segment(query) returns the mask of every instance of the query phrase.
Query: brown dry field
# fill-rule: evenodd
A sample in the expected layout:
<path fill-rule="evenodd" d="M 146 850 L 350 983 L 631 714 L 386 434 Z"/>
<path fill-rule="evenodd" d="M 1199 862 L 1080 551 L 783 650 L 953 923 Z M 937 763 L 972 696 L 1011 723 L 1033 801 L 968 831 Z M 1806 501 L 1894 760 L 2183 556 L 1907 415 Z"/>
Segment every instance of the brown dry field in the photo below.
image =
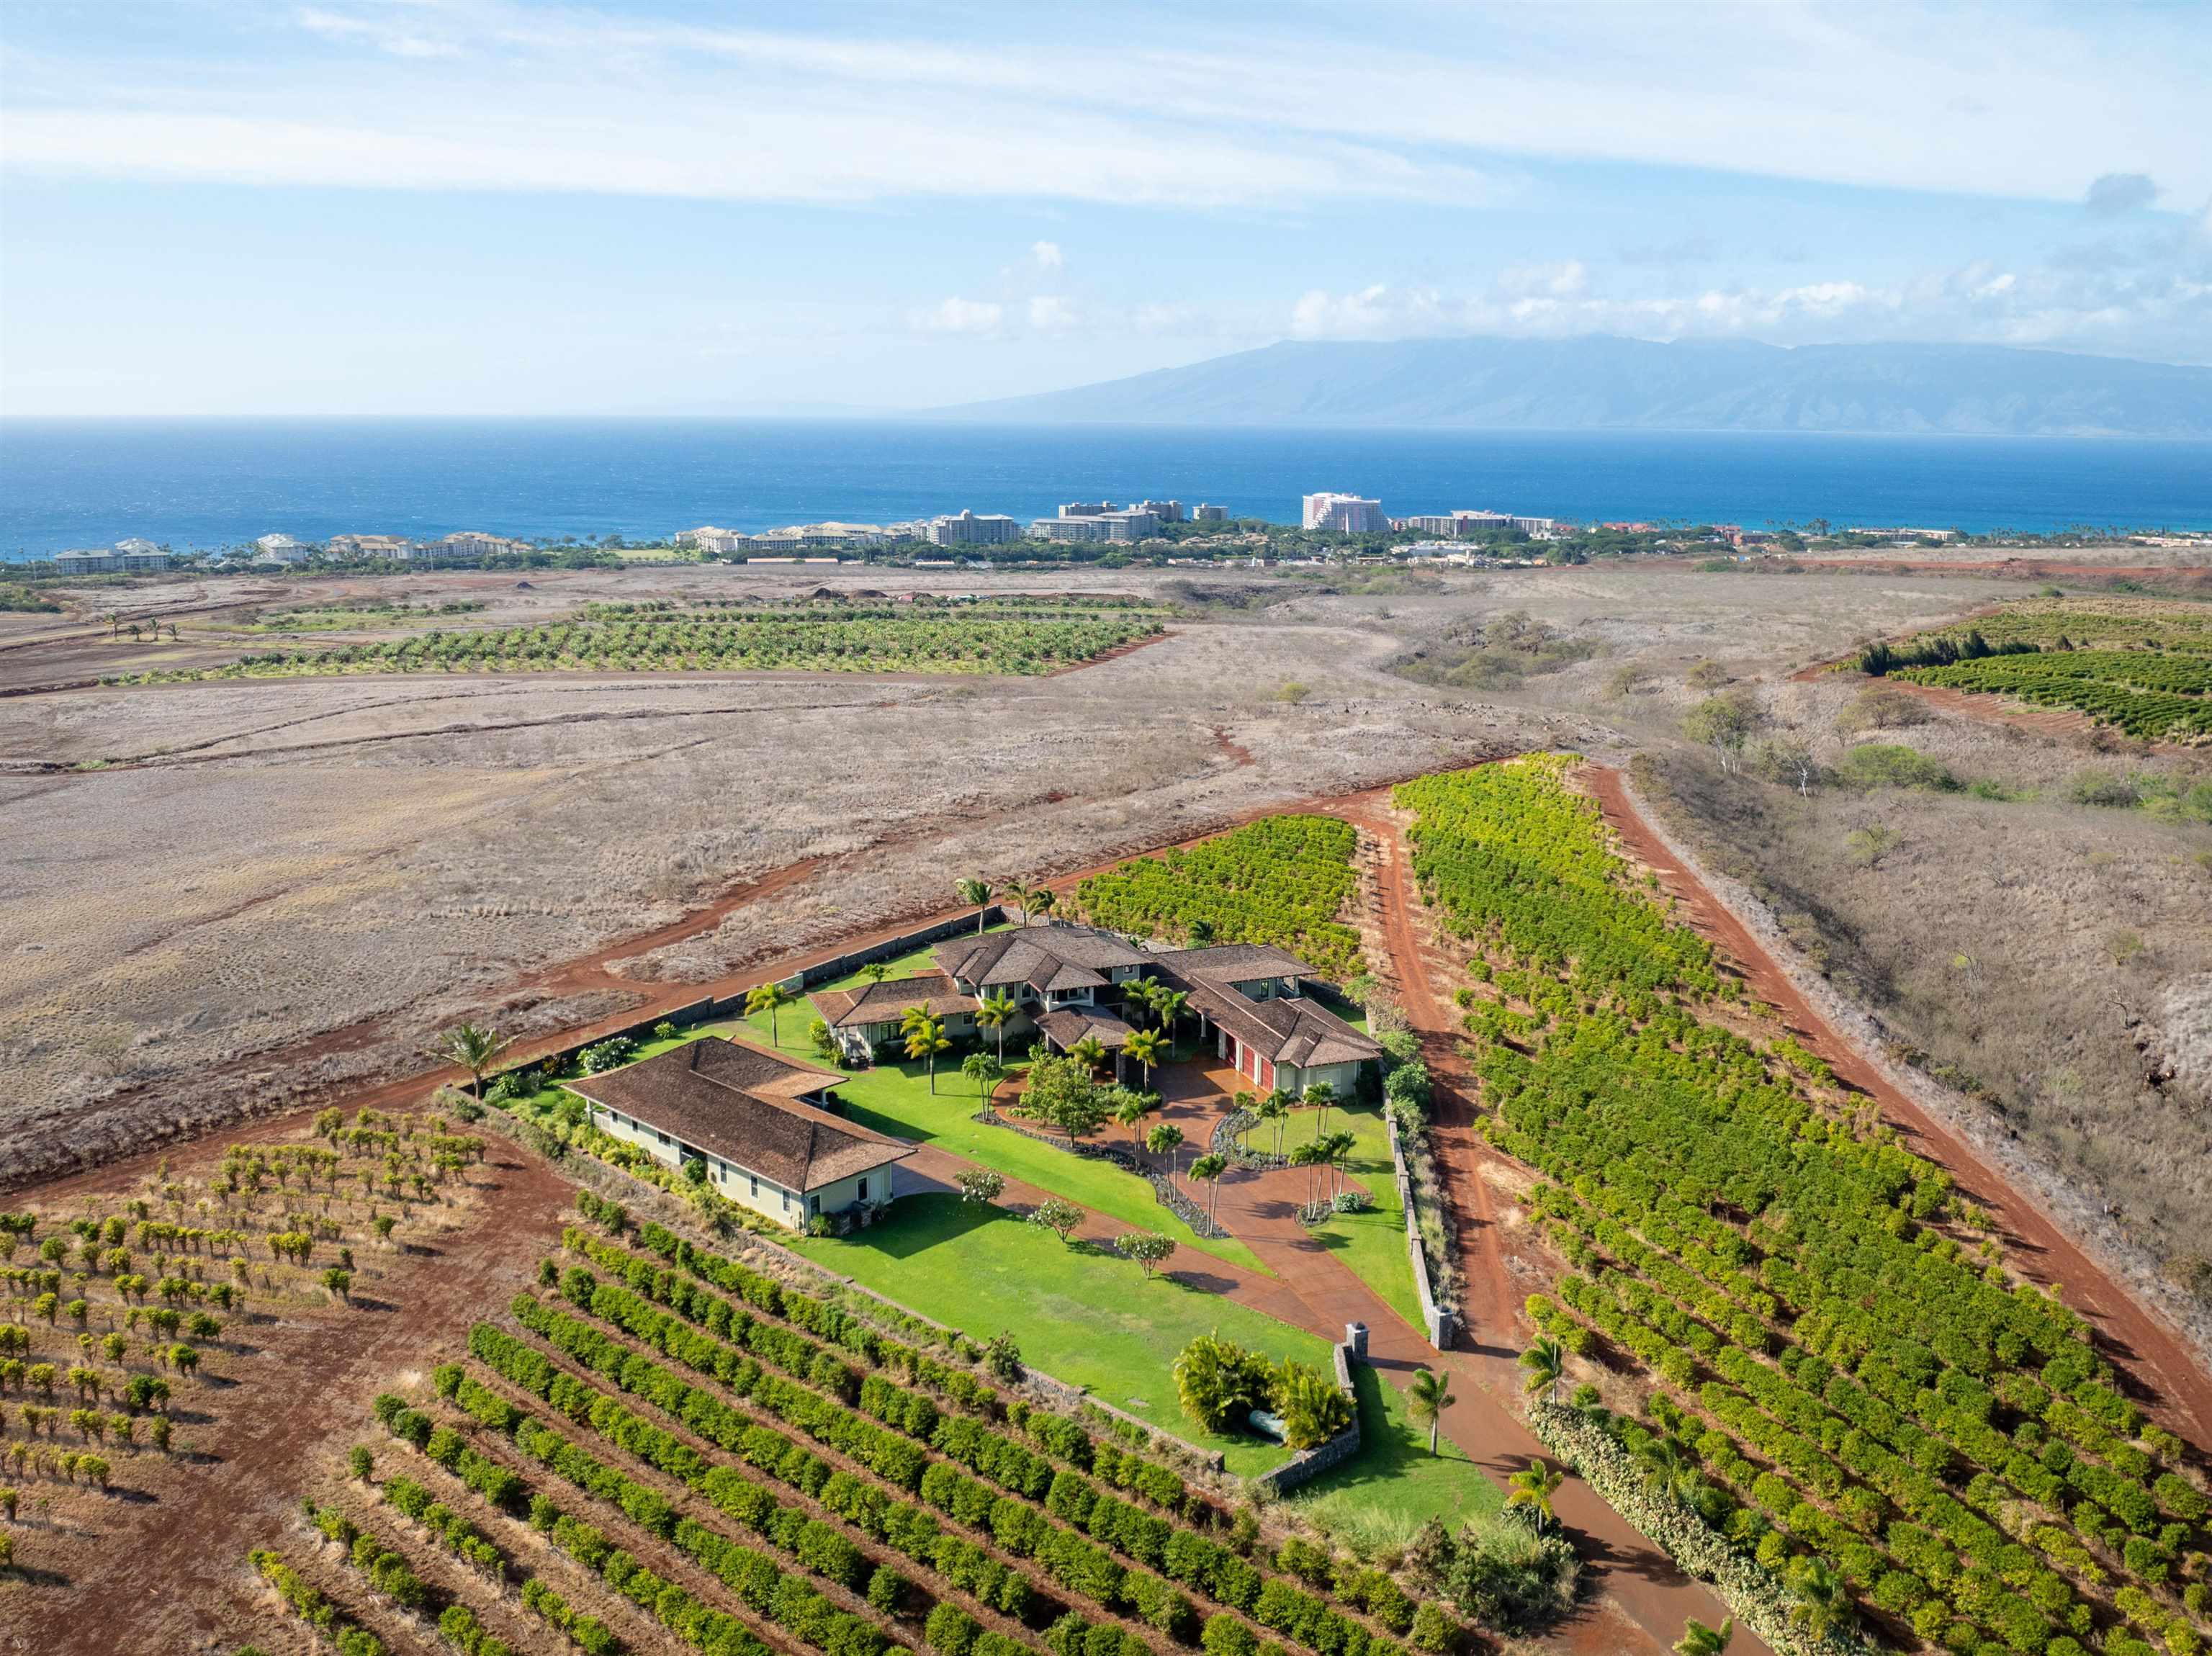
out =
<path fill-rule="evenodd" d="M 15 1085 L 0 1136 L 0 1182 L 20 1183 L 325 1092 L 419 1073 L 430 1034 L 465 1016 L 546 1034 L 724 982 L 755 964 L 945 906 L 956 876 L 1048 877 L 1260 812 L 1523 746 L 1572 745 L 1617 766 L 1646 755 L 1684 833 L 1897 1045 L 1984 1089 L 1951 1103 L 2051 1176 L 2085 1229 L 2174 1271 L 2212 1253 L 2202 1080 L 2209 1066 L 2207 828 L 2050 801 L 2087 767 L 2203 770 L 2203 756 L 2093 753 L 2091 737 L 1946 714 L 1906 734 L 1962 775 L 2044 789 L 2037 804 L 1822 790 L 1810 801 L 1755 779 L 1698 786 L 1700 755 L 1680 739 L 1692 665 L 1713 660 L 1833 760 L 1844 681 L 1788 683 L 1796 669 L 2021 592 L 2017 580 L 1905 573 L 1705 573 L 1658 561 L 1556 570 L 1278 578 L 1255 572 L 774 570 L 685 565 L 509 575 L 169 582 L 131 597 L 183 619 L 184 650 L 206 649 L 241 607 L 369 597 L 486 602 L 464 625 L 548 619 L 591 599 L 786 596 L 825 584 L 847 589 L 1229 594 L 1135 654 L 1047 680 L 756 675 L 297 679 L 0 695 L 0 785 L 9 845 L 0 918 L 0 1053 Z M 1565 668 L 1470 691 L 1408 682 L 1389 666 L 1411 644 L 1519 610 L 1594 652 Z M 17 686 L 39 682 L 41 658 L 155 654 L 94 628 L 36 616 L 53 646 L 0 637 L 0 667 Z M 1874 816 L 1903 837 L 1878 870 L 1851 863 L 1843 837 Z M 2105 958 L 2123 931 L 2142 939 L 2122 965 Z"/>

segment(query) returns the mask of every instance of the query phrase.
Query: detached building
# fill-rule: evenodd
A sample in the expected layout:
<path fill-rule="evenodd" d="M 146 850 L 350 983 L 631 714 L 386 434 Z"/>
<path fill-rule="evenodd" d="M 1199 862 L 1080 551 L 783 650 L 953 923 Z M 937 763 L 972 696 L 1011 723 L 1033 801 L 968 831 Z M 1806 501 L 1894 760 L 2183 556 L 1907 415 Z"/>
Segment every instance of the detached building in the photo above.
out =
<path fill-rule="evenodd" d="M 844 1214 L 866 1223 L 895 1197 L 894 1165 L 914 1153 L 914 1145 L 842 1119 L 833 1091 L 842 1076 L 792 1062 L 766 1050 L 719 1037 L 705 1037 L 621 1069 L 562 1083 L 586 1101 L 592 1125 L 675 1168 L 694 1160 L 703 1164 L 708 1186 L 730 1200 L 795 1230 L 818 1216 Z"/>
<path fill-rule="evenodd" d="M 1304 495 L 1303 525 L 1306 530 L 1359 534 L 1388 532 L 1391 526 L 1378 499 L 1329 492 Z"/>
<path fill-rule="evenodd" d="M 931 519 L 927 526 L 927 539 L 931 543 L 940 546 L 1004 544 L 1020 539 L 1020 526 L 1014 518 L 1001 514 L 977 514 L 965 508 L 957 515 L 941 515 Z"/>

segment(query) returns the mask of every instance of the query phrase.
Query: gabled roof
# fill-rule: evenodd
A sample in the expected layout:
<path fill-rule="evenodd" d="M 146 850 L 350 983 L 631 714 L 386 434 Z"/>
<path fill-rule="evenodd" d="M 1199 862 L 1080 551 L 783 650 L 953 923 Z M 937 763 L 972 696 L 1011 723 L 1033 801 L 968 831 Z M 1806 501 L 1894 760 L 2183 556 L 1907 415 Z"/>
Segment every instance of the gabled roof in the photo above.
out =
<path fill-rule="evenodd" d="M 988 988 L 1024 984 L 1042 990 L 1102 986 L 1113 968 L 1141 967 L 1152 958 L 1112 932 L 1079 925 L 1022 928 L 952 940 L 938 945 L 933 952 L 940 967 L 953 977 Z M 1080 972 L 1085 975 L 1060 978 L 1063 971 Z"/>
<path fill-rule="evenodd" d="M 976 1010 L 976 999 L 962 992 L 945 973 L 932 972 L 866 985 L 852 989 L 816 991 L 811 997 L 833 1029 L 899 1021 L 907 1007 L 921 1004 L 933 1016 Z"/>
<path fill-rule="evenodd" d="M 619 1070 L 564 1083 L 569 1090 L 792 1191 L 803 1193 L 906 1157 L 915 1147 L 831 1114 L 811 1101 L 842 1079 L 837 1073 L 793 1063 L 763 1049 L 717 1037 L 706 1037 Z"/>

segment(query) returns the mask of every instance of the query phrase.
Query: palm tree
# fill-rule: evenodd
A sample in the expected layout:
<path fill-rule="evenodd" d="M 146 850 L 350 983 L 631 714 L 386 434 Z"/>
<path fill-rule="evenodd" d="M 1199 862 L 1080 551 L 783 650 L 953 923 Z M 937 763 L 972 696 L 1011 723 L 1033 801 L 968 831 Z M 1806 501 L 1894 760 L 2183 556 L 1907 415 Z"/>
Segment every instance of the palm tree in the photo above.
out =
<path fill-rule="evenodd" d="M 862 975 L 867 978 L 872 984 L 879 984 L 890 974 L 890 968 L 889 961 L 878 960 L 866 963 L 861 969 Z"/>
<path fill-rule="evenodd" d="M 1212 1187 L 1207 1215 L 1209 1224 L 1214 1223 L 1214 1216 L 1218 1209 L 1218 1181 L 1229 1167 L 1227 1157 L 1217 1153 L 1209 1153 L 1194 1160 L 1190 1173 L 1192 1178 L 1207 1182 Z"/>
<path fill-rule="evenodd" d="M 1672 1495 L 1679 1492 L 1685 1479 L 1695 1479 L 1695 1465 L 1687 1457 L 1680 1442 L 1671 1435 L 1662 1435 L 1646 1440 L 1633 1457 L 1643 1471 L 1647 1488 L 1656 1493 Z"/>
<path fill-rule="evenodd" d="M 1276 1131 L 1275 1153 L 1279 1156 L 1282 1153 L 1282 1141 L 1290 1108 L 1289 1097 L 1279 1089 L 1273 1089 L 1260 1100 L 1255 1107 L 1255 1113 L 1261 1120 L 1274 1123 Z"/>
<path fill-rule="evenodd" d="M 513 1045 L 513 1038 L 501 1036 L 489 1028 L 465 1022 L 443 1032 L 429 1049 L 429 1053 L 467 1070 L 471 1075 L 473 1095 L 481 1099 L 484 1075 L 499 1057 Z"/>
<path fill-rule="evenodd" d="M 1149 979 L 1133 978 L 1122 984 L 1125 1011 L 1132 1015 L 1132 1022 L 1140 1022 L 1142 1015 L 1156 1009 L 1158 996 L 1164 992 L 1164 986 Z"/>
<path fill-rule="evenodd" d="M 1158 1020 L 1161 1034 L 1171 1040 L 1176 1022 L 1186 1007 L 1189 998 L 1187 992 L 1173 990 L 1160 986 L 1151 998 L 1152 1010 Z"/>
<path fill-rule="evenodd" d="M 905 1051 L 909 1060 L 927 1060 L 931 1094 L 935 1093 L 935 1066 L 937 1057 L 951 1048 L 951 1043 L 945 1034 L 943 1022 L 918 1007 L 909 1010 L 921 1015 L 902 1024 L 906 1036 Z"/>
<path fill-rule="evenodd" d="M 1506 1509 L 1529 1514 L 1533 1526 L 1539 1530 L 1557 1520 L 1551 1499 L 1565 1479 L 1563 1472 L 1541 1462 L 1532 1460 L 1527 1468 L 1509 1477 L 1510 1492 L 1504 1503 Z"/>
<path fill-rule="evenodd" d="M 780 1045 L 778 1015 L 781 1007 L 791 1003 L 796 998 L 780 982 L 769 982 L 757 986 L 746 993 L 745 1008 L 748 1016 L 756 1016 L 765 1010 L 771 1017 L 771 1045 Z"/>
<path fill-rule="evenodd" d="M 1129 1091 L 1115 1109 L 1114 1121 L 1130 1129 L 1133 1146 L 1139 1143 L 1138 1128 L 1150 1112 L 1152 1106 L 1146 1095 Z"/>
<path fill-rule="evenodd" d="M 1416 1372 L 1407 1391 L 1408 1416 L 1418 1423 L 1425 1423 L 1429 1429 L 1431 1457 L 1437 1455 L 1442 1412 L 1457 1400 L 1449 1389 L 1449 1381 L 1440 1371 L 1425 1368 Z"/>
<path fill-rule="evenodd" d="M 1317 1138 L 1326 1123 L 1328 1110 L 1335 1098 L 1335 1090 L 1333 1084 L 1324 1082 L 1313 1083 L 1305 1089 L 1303 1096 L 1305 1102 L 1318 1106 L 1318 1114 L 1316 1120 L 1315 1134 Z"/>
<path fill-rule="evenodd" d="M 1127 1055 L 1139 1062 L 1145 1087 L 1149 1090 L 1151 1067 L 1165 1058 L 1164 1037 L 1157 1030 L 1138 1030 L 1129 1036 L 1124 1046 Z"/>
<path fill-rule="evenodd" d="M 1323 1142 L 1333 1150 L 1328 1163 L 1334 1171 L 1336 1192 L 1340 1195 L 1346 1187 L 1346 1167 L 1357 1146 L 1357 1134 L 1346 1129 L 1331 1135 Z"/>
<path fill-rule="evenodd" d="M 1179 1170 L 1179 1147 L 1184 1140 L 1184 1135 L 1180 1128 L 1170 1123 L 1164 1123 L 1152 1128 L 1146 1136 L 1146 1146 L 1156 1155 L 1165 1155 L 1170 1157 L 1170 1181 Z"/>
<path fill-rule="evenodd" d="M 1797 1558 L 1790 1571 L 1789 1584 L 1797 1601 L 1790 1614 L 1792 1624 L 1802 1628 L 1811 1640 L 1821 1640 L 1832 1629 L 1849 1629 L 1853 1620 L 1850 1592 L 1841 1575 L 1824 1559 L 1812 1554 Z"/>
<path fill-rule="evenodd" d="M 1710 1628 L 1692 1617 L 1687 1621 L 1682 1636 L 1673 1647 L 1678 1656 L 1721 1656 L 1732 1640 L 1733 1629 L 1732 1617 L 1725 1617 L 1718 1628 Z"/>
<path fill-rule="evenodd" d="M 976 1023 L 981 1027 L 993 1029 L 996 1032 L 998 1059 L 1003 1064 L 1006 1026 L 1018 1014 L 1018 1004 L 1003 990 L 990 992 L 979 999 L 975 1015 Z"/>
<path fill-rule="evenodd" d="M 979 1109 L 988 1107 L 993 1089 L 1006 1075 L 1005 1067 L 988 1053 L 976 1052 L 969 1055 L 961 1065 L 963 1074 L 975 1081 L 979 1087 Z"/>
<path fill-rule="evenodd" d="M 986 911 L 994 894 L 994 889 L 989 882 L 979 876 L 960 879 L 955 887 L 962 902 L 977 907 L 977 936 L 984 932 Z"/>
<path fill-rule="evenodd" d="M 1057 905 L 1057 895 L 1048 888 L 1040 885 L 1030 894 L 1031 905 L 1035 912 L 1048 918 Z"/>
<path fill-rule="evenodd" d="M 1291 1167 L 1304 1167 L 1309 1172 L 1307 1205 L 1310 1206 L 1314 1199 L 1314 1175 L 1312 1171 L 1322 1160 L 1320 1147 L 1316 1143 L 1310 1142 L 1293 1148 L 1288 1158 Z"/>
<path fill-rule="evenodd" d="M 1067 1056 L 1080 1059 L 1089 1070 L 1094 1071 L 1105 1055 L 1105 1047 L 1095 1034 L 1086 1034 L 1067 1048 Z"/>
<path fill-rule="evenodd" d="M 1033 913 L 1032 907 L 1037 895 L 1037 891 L 1017 879 L 1009 882 L 1004 889 L 1004 895 L 1016 903 L 1021 911 L 1023 926 L 1027 927 L 1031 922 Z"/>
<path fill-rule="evenodd" d="M 1545 1391 L 1547 1402 L 1555 1401 L 1557 1386 L 1565 1374 L 1565 1350 L 1559 1339 L 1541 1332 L 1517 1358 L 1518 1366 L 1529 1372 L 1523 1384 L 1524 1395 Z"/>
<path fill-rule="evenodd" d="M 1231 1097 L 1232 1113 L 1249 1116 L 1252 1115 L 1256 1096 L 1249 1089 L 1239 1089 Z M 1253 1122 L 1247 1119 L 1239 1135 L 1244 1149 L 1249 1149 L 1249 1137 Z"/>

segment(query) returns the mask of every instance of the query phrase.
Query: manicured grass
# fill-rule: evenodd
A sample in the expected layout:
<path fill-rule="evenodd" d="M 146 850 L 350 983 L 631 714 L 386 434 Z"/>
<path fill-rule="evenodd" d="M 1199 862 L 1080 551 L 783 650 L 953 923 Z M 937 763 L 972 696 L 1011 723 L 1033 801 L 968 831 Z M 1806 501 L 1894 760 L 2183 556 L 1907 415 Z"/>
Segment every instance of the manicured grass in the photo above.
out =
<path fill-rule="evenodd" d="M 1322 1474 L 1295 1494 L 1295 1500 L 1313 1504 L 1316 1516 L 1331 1526 L 1401 1542 L 1430 1517 L 1439 1517 L 1454 1532 L 1467 1517 L 1493 1515 L 1503 1508 L 1504 1494 L 1462 1449 L 1439 1436 L 1437 1455 L 1430 1455 L 1427 1430 L 1410 1421 L 1402 1392 L 1366 1365 L 1354 1365 L 1354 1379 L 1361 1410 L 1362 1453 L 1356 1459 Z"/>
<path fill-rule="evenodd" d="M 915 1062 L 883 1063 L 847 1074 L 836 1089 L 849 1119 L 874 1130 L 935 1146 L 1087 1207 L 1131 1228 L 1172 1236 L 1183 1248 L 1206 1253 L 1265 1275 L 1265 1269 L 1247 1246 L 1233 1240 L 1205 1240 L 1155 1198 L 1146 1181 L 1108 1162 L 1080 1157 L 1006 1129 L 973 1120 L 979 1101 L 976 1085 L 959 1072 L 956 1053 L 939 1060 L 936 1093 L 931 1092 L 925 1066 Z M 820 1064 L 805 1034 L 813 1013 L 793 1005 L 781 1013 L 780 1050 L 795 1059 Z M 768 1017 L 763 1015 L 692 1033 L 732 1034 L 764 1046 L 771 1045 Z M 1009 1045 L 1007 1071 L 1017 1075 L 1027 1066 Z"/>
<path fill-rule="evenodd" d="M 1364 1213 L 1333 1215 L 1311 1234 L 1352 1270 L 1416 1331 L 1425 1331 L 1405 1234 L 1405 1215 L 1395 1182 L 1385 1127 L 1379 1107 L 1364 1104 L 1331 1106 L 1328 1131 L 1350 1130 L 1358 1137 L 1357 1143 L 1344 1168 L 1371 1193 L 1375 1205 Z M 1291 1117 L 1282 1142 L 1285 1151 L 1314 1136 L 1315 1112 L 1302 1108 Z M 1256 1128 L 1251 1141 L 1255 1148 L 1273 1149 L 1272 1128 Z"/>
<path fill-rule="evenodd" d="M 1097 1396 L 1191 1442 L 1224 1452 L 1231 1471 L 1249 1475 L 1287 1459 L 1283 1448 L 1254 1440 L 1204 1435 L 1180 1410 L 1171 1372 L 1176 1356 L 1193 1338 L 1213 1331 L 1278 1360 L 1287 1357 L 1326 1368 L 1330 1357 L 1326 1342 L 1210 1291 L 1164 1277 L 1147 1282 L 1135 1264 L 1081 1245 L 1072 1247 L 1006 1212 L 939 1194 L 904 1197 L 884 1222 L 843 1240 L 809 1239 L 793 1244 L 826 1269 L 847 1275 L 917 1311 L 981 1338 L 1010 1331 L 1027 1361 L 1062 1380 L 1090 1387 Z M 1180 1253 L 1168 1269 L 1187 1262 Z"/>

